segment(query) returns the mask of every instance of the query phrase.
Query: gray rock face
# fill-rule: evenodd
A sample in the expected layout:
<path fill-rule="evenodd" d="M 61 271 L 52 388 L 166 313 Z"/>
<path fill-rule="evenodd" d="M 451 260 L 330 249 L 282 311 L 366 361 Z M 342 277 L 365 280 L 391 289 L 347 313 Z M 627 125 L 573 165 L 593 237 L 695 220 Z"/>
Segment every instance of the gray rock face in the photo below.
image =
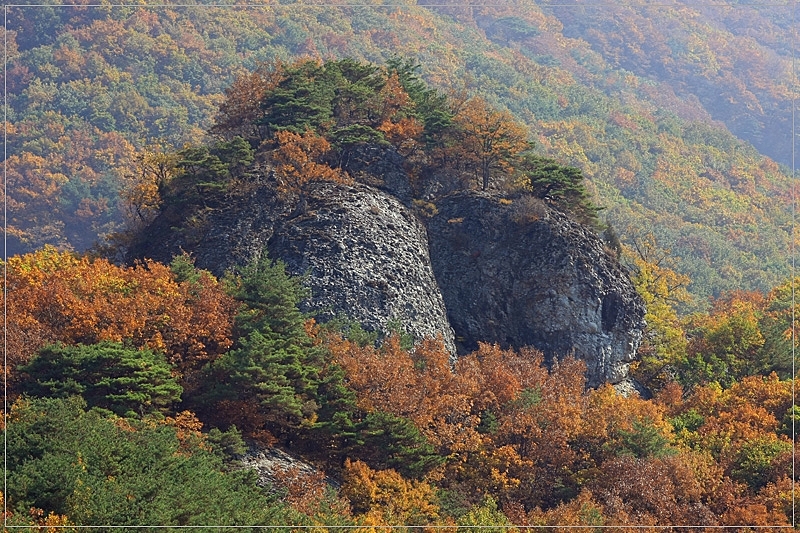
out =
<path fill-rule="evenodd" d="M 407 206 L 412 205 L 413 195 L 409 176 L 403 166 L 404 158 L 393 148 L 385 148 L 372 145 L 358 146 L 349 153 L 345 169 L 361 183 L 365 183 L 390 194 Z"/>
<path fill-rule="evenodd" d="M 535 346 L 549 359 L 573 354 L 586 362 L 588 384 L 593 387 L 607 381 L 615 384 L 626 378 L 628 369 L 641 339 L 645 309 L 626 272 L 604 250 L 602 241 L 590 231 L 534 199 L 518 198 L 509 203 L 491 194 L 469 191 L 448 196 L 437 203 L 439 212 L 428 225 L 432 263 L 461 352 L 476 349 L 478 341 L 495 342 L 505 347 Z"/>
<path fill-rule="evenodd" d="M 277 492 L 275 486 L 280 484 L 281 479 L 285 480 L 287 475 L 298 477 L 314 476 L 322 472 L 319 469 L 295 455 L 278 448 L 265 446 L 254 442 L 244 456 L 240 458 L 239 463 L 243 468 L 252 469 L 257 473 L 259 485 Z M 337 489 L 340 485 L 331 478 L 325 477 L 325 483 Z"/>
<path fill-rule="evenodd" d="M 157 219 L 148 233 L 150 239 L 134 251 L 133 258 L 149 257 L 164 262 L 184 249 L 195 257 L 197 266 L 221 275 L 226 269 L 257 259 L 266 247 L 270 257 L 283 260 L 292 274 L 306 275 L 313 296 L 301 306 L 323 321 L 339 315 L 359 322 L 369 329 L 386 330 L 396 321 L 417 339 L 441 334 L 451 354 L 470 352 L 481 341 L 517 348 L 528 345 L 541 349 L 548 359 L 573 354 L 586 362 L 588 385 L 623 382 L 642 336 L 644 307 L 625 271 L 605 251 L 602 241 L 589 230 L 532 198 L 503 199 L 490 193 L 463 190 L 436 201 L 439 212 L 424 227 L 405 205 L 411 194 L 397 156 L 359 151 L 351 164 L 366 181 L 372 175 L 382 190 L 364 184 L 346 186 L 329 183 L 310 184 L 300 201 L 283 202 L 274 194 L 274 184 L 265 177 L 250 193 L 213 212 L 196 231 L 170 231 L 178 221 L 175 214 Z"/>
<path fill-rule="evenodd" d="M 308 187 L 305 212 L 278 224 L 269 243 L 270 256 L 284 260 L 290 272 L 297 274 L 307 273 L 312 296 L 303 306 L 324 321 L 340 315 L 356 320 L 369 329 L 385 331 L 392 321 L 399 321 L 411 335 L 418 339 L 442 335 L 447 348 L 455 354 L 453 334 L 448 322 L 442 297 L 431 268 L 425 231 L 414 215 L 392 196 L 365 185 L 345 186 L 328 183 L 319 183 Z"/>
<path fill-rule="evenodd" d="M 453 333 L 448 321 L 442 297 L 431 268 L 425 229 L 411 212 L 392 195 L 365 185 L 346 186 L 329 183 L 310 184 L 299 202 L 284 203 L 277 198 L 271 185 L 264 183 L 232 207 L 214 212 L 196 235 L 156 229 L 170 224 L 165 220 L 157 220 L 151 228 L 153 238 L 163 234 L 164 239 L 152 238 L 135 250 L 135 257 L 146 257 L 166 262 L 183 250 L 191 253 L 197 266 L 220 276 L 228 269 L 258 259 L 266 248 L 270 257 L 284 261 L 291 275 L 305 276 L 312 296 L 300 307 L 324 322 L 338 316 L 356 321 L 369 330 L 388 331 L 395 322 L 416 339 L 441 335 L 446 347 L 452 354 L 456 352 Z"/>
<path fill-rule="evenodd" d="M 180 213 L 166 212 L 154 220 L 147 231 L 148 239 L 137 244 L 129 253 L 129 259 L 149 258 L 168 264 L 173 257 L 185 251 L 191 254 L 197 267 L 208 270 L 218 277 L 223 275 L 226 271 L 258 259 L 272 236 L 276 223 L 290 212 L 291 207 L 279 199 L 275 192 L 275 186 L 263 177 L 246 195 L 239 197 L 230 205 L 222 206 L 208 213 L 196 228 L 176 231 L 172 226 L 186 222 L 180 219 Z"/>

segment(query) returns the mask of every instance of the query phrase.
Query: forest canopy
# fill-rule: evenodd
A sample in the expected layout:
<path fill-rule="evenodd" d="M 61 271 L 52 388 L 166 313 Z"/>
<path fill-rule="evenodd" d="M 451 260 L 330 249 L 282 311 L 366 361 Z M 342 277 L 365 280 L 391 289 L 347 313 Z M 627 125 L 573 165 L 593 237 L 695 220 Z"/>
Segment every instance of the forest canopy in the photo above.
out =
<path fill-rule="evenodd" d="M 8 244 L 10 254 L 35 251 L 45 244 L 82 251 L 148 211 L 130 213 L 120 189 L 131 191 L 143 171 L 163 172 L 152 154 L 175 153 L 187 144 L 202 145 L 229 87 L 249 87 L 236 79 L 270 78 L 260 65 L 293 64 L 300 58 L 351 59 L 360 64 L 388 65 L 398 55 L 420 65 L 414 89 L 404 82 L 402 65 L 397 77 L 425 120 L 424 143 L 431 144 L 447 121 L 433 96 L 421 105 L 420 91 L 480 96 L 495 109 L 508 112 L 527 129 L 540 154 L 581 170 L 594 203 L 607 208 L 600 214 L 626 242 L 641 238 L 636 228 L 652 226 L 659 248 L 674 252 L 679 272 L 692 278 L 684 311 L 707 307 L 709 298 L 737 289 L 768 291 L 785 277 L 790 187 L 785 169 L 761 155 L 748 143 L 786 163 L 789 62 L 785 41 L 787 9 L 779 6 L 700 7 L 681 2 L 671 7 L 619 6 L 606 10 L 528 5 L 486 6 L 346 6 L 280 5 L 241 7 L 144 5 L 136 7 L 15 6 L 8 9 Z M 361 123 L 355 129 L 339 132 L 344 144 L 369 134 L 376 140 L 391 134 Z M 251 124 L 237 134 L 245 138 L 256 133 Z M 152 198 L 154 188 L 136 191 L 137 196 Z M 257 103 L 243 99 L 241 110 Z M 395 126 L 418 127 L 408 120 Z"/>
<path fill-rule="evenodd" d="M 314 527 L 488 526 L 504 531 L 540 526 L 629 526 L 661 532 L 670 526 L 790 527 L 794 515 L 792 465 L 798 410 L 794 405 L 792 294 L 798 280 L 789 278 L 792 186 L 785 164 L 792 93 L 788 6 L 607 5 L 600 9 L 513 3 L 464 6 L 446 2 L 435 5 L 93 6 L 85 5 L 7 6 L 5 84 L 8 93 L 6 181 L 6 345 L 8 490 L 2 495 L 8 526 L 69 530 L 70 526 L 239 526 L 294 525 Z M 195 267 L 191 256 L 121 265 L 118 259 L 159 217 L 190 240 L 201 233 L 208 215 L 252 190 L 255 181 L 273 178 L 276 193 L 301 208 L 304 188 L 315 179 L 345 184 L 369 180 L 357 163 L 367 148 L 401 156 L 422 216 L 435 209 L 434 196 L 465 188 L 492 192 L 508 200 L 533 196 L 606 234 L 609 251 L 626 263 L 647 306 L 647 329 L 632 374 L 653 392 L 653 398 L 620 395 L 612 386 L 586 389 L 584 363 L 568 358 L 547 367 L 541 353 L 483 344 L 454 363 L 439 339 L 413 344 L 394 332 L 366 332 L 358 325 L 319 325 L 299 311 L 303 285 L 268 255 L 221 278 Z M 313 468 L 281 470 L 266 483 L 238 465 L 249 446 L 289 448 Z"/>
<path fill-rule="evenodd" d="M 621 395 L 610 385 L 587 390 L 584 362 L 568 358 L 546 367 L 541 354 L 531 349 L 507 350 L 485 344 L 453 363 L 440 340 L 428 339 L 408 348 L 397 334 L 378 339 L 356 326 L 317 325 L 296 309 L 303 287 L 267 256 L 221 281 L 193 267 L 184 255 L 168 266 L 149 264 L 168 299 L 155 303 L 162 316 L 179 316 L 187 304 L 201 317 L 204 298 L 188 304 L 181 291 L 199 291 L 230 303 L 217 311 L 224 328 L 214 350 L 198 351 L 193 343 L 152 345 L 158 334 L 109 340 L 111 329 L 88 336 L 101 324 L 83 326 L 81 338 L 56 326 L 57 317 L 39 314 L 27 295 L 37 288 L 72 280 L 71 305 L 87 310 L 124 295 L 131 283 L 143 283 L 150 274 L 53 251 L 15 258 L 9 265 L 9 305 L 19 310 L 20 321 L 10 321 L 8 335 L 26 343 L 7 368 L 11 409 L 4 429 L 9 443 L 9 520 L 11 524 L 49 526 L 123 524 L 208 525 L 318 524 L 323 526 L 488 525 L 504 528 L 543 525 L 787 525 L 791 517 L 793 420 L 792 380 L 770 372 L 759 349 L 784 341 L 786 287 L 779 287 L 765 299 L 742 293 L 716 302 L 712 315 L 696 316 L 681 326 L 693 332 L 683 359 L 669 360 L 677 376 L 659 384 L 654 399 Z M 287 447 L 317 468 L 314 474 L 289 468 L 265 485 L 258 486 L 252 473 L 232 466 L 246 450 L 243 440 L 261 445 Z M 125 324 L 131 304 L 103 308 L 104 323 Z M 85 291 L 74 290 L 94 279 L 97 267 L 108 270 L 103 283 Z M 737 344 L 731 344 L 730 328 L 751 332 Z"/>

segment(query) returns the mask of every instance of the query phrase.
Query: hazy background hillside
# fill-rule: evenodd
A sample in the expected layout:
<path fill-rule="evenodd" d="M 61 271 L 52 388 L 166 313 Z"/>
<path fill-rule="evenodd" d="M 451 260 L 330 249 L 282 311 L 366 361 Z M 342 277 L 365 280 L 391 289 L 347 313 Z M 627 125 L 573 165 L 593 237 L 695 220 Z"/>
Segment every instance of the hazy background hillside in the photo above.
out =
<path fill-rule="evenodd" d="M 676 257 L 678 269 L 692 278 L 690 290 L 701 306 L 708 296 L 735 289 L 770 289 L 790 274 L 791 191 L 788 166 L 791 162 L 791 7 L 734 5 L 693 7 L 689 1 L 671 6 L 591 6 L 520 2 L 474 7 L 405 4 L 352 6 L 257 5 L 222 7 L 98 7 L 66 6 L 8 8 L 8 216 L 8 255 L 35 249 L 46 243 L 82 250 L 124 222 L 117 194 L 133 177 L 142 154 L 201 142 L 225 90 L 237 76 L 264 62 L 302 57 L 353 58 L 381 63 L 397 54 L 419 62 L 424 79 L 444 92 L 481 94 L 493 104 L 511 111 L 531 128 L 538 151 L 583 169 L 606 219 L 626 241 L 643 240 L 649 232 Z"/>

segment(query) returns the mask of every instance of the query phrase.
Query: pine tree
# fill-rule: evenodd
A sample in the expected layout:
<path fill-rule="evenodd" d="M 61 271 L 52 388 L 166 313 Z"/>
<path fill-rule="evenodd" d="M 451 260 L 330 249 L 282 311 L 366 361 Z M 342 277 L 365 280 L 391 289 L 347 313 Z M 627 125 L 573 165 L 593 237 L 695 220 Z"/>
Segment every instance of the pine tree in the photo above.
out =
<path fill-rule="evenodd" d="M 98 407 L 109 410 L 121 416 L 137 416 L 166 410 L 173 403 L 179 401 L 182 390 L 171 373 L 171 367 L 165 359 L 164 355 L 150 350 L 139 350 L 118 343 L 104 342 L 94 345 L 67 346 L 62 344 L 45 347 L 27 364 L 18 369 L 31 377 L 23 383 L 22 391 L 33 396 L 61 398 L 81 394 L 90 407 Z"/>
<path fill-rule="evenodd" d="M 204 401 L 235 401 L 256 404 L 262 418 L 271 432 L 280 434 L 289 428 L 314 420 L 317 407 L 316 399 L 322 356 L 321 350 L 314 346 L 305 328 L 306 318 L 297 307 L 305 292 L 300 279 L 288 277 L 283 262 L 273 262 L 264 254 L 261 259 L 243 268 L 238 279 L 229 281 L 231 295 L 244 304 L 236 319 L 238 338 L 237 345 L 207 368 L 207 382 L 212 388 L 202 395 Z"/>
<path fill-rule="evenodd" d="M 536 197 L 543 199 L 560 211 L 571 213 L 581 222 L 596 227 L 599 223 L 597 214 L 602 208 L 594 205 L 584 184 L 584 177 L 580 169 L 562 165 L 552 159 L 531 155 L 525 155 L 519 168 L 524 176 L 523 183 Z"/>

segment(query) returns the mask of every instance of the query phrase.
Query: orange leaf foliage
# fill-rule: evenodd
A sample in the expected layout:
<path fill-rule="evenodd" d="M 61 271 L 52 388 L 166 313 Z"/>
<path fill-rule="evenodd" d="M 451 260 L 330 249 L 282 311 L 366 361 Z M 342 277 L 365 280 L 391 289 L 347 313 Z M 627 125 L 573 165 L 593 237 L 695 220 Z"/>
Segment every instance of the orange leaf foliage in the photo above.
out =
<path fill-rule="evenodd" d="M 225 100 L 220 104 L 218 113 L 215 118 L 215 124 L 212 129 L 212 133 L 218 133 L 229 139 L 239 135 L 246 139 L 253 139 L 259 141 L 264 141 L 263 130 L 255 124 L 263 113 L 261 106 L 261 101 L 267 91 L 276 87 L 283 80 L 283 64 L 279 61 L 269 64 L 262 64 L 254 71 L 239 76 L 225 92 Z"/>
<path fill-rule="evenodd" d="M 163 351 L 180 372 L 196 370 L 202 363 L 219 355 L 230 347 L 233 315 L 236 307 L 235 301 L 224 292 L 213 277 L 204 273 L 196 283 L 187 282 L 177 283 L 168 266 L 151 261 L 132 267 L 119 267 L 103 259 L 90 259 L 46 247 L 36 252 L 10 258 L 7 265 L 8 313 L 8 358 L 10 369 L 26 361 L 42 346 L 54 342 L 92 344 L 105 340 L 130 342 L 135 346 Z"/>
<path fill-rule="evenodd" d="M 309 472 L 293 466 L 285 469 L 279 468 L 272 472 L 275 485 L 286 490 L 285 501 L 295 509 L 307 515 L 312 516 L 321 511 L 324 504 L 333 505 L 337 516 L 350 517 L 350 507 L 346 500 L 338 498 L 334 502 L 325 501 L 329 486 L 323 472 L 317 470 Z"/>
<path fill-rule="evenodd" d="M 438 519 L 439 512 L 434 491 L 428 483 L 407 481 L 394 470 L 374 471 L 361 461 L 352 462 L 348 459 L 345 463 L 341 493 L 349 500 L 354 513 L 358 514 L 365 525 L 373 526 L 392 525 L 417 525 L 428 524 Z"/>
<path fill-rule="evenodd" d="M 352 181 L 344 171 L 336 169 L 320 162 L 321 158 L 331 150 L 330 142 L 310 130 L 301 135 L 288 131 L 278 131 L 275 136 L 278 146 L 272 155 L 278 174 L 286 180 L 280 187 L 282 192 L 297 191 L 306 183 L 314 181 L 330 181 L 338 183 L 351 183 Z"/>
<path fill-rule="evenodd" d="M 518 155 L 529 147 L 527 129 L 516 121 L 508 111 L 495 111 L 486 101 L 479 97 L 473 97 L 464 104 L 454 118 L 454 122 L 461 130 L 461 145 L 457 148 L 458 156 L 469 162 L 480 187 L 485 191 L 489 186 L 491 181 L 499 178 L 504 174 L 511 175 L 512 165 Z"/>

